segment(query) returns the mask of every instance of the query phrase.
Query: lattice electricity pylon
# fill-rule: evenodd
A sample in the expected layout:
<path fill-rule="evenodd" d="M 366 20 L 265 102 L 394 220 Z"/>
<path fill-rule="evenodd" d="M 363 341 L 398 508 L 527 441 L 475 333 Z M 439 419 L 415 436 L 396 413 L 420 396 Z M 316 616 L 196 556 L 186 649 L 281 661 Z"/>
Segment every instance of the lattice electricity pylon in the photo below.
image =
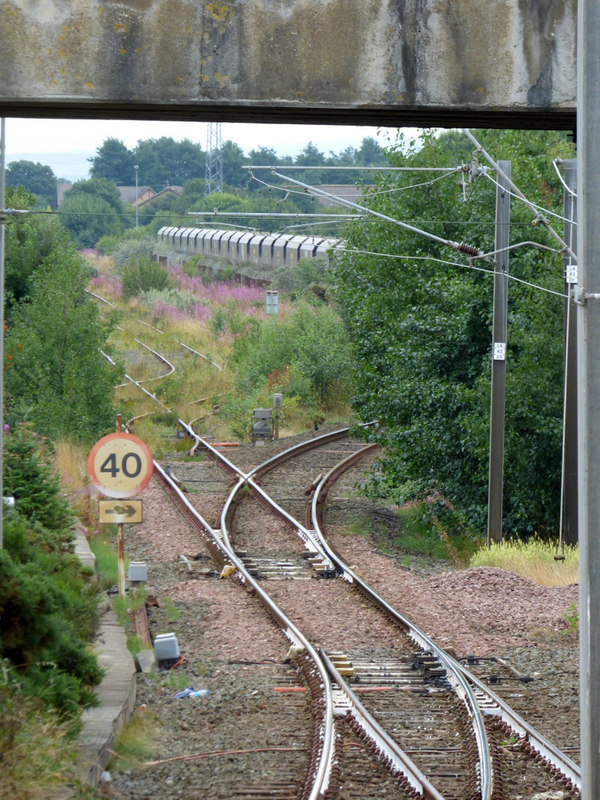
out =
<path fill-rule="evenodd" d="M 207 127 L 207 147 L 205 173 L 205 197 L 214 192 L 223 192 L 223 170 L 222 147 L 222 124 L 210 122 Z"/>

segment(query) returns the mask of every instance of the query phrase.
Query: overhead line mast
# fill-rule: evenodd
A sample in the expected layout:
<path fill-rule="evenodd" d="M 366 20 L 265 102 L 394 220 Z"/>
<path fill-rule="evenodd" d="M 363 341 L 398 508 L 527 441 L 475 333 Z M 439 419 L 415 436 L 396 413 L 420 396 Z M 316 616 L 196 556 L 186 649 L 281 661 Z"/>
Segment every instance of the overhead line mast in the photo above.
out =
<path fill-rule="evenodd" d="M 223 193 L 223 169 L 222 146 L 222 122 L 215 123 L 209 122 L 207 128 L 207 147 L 205 169 L 205 197 L 215 192 Z"/>

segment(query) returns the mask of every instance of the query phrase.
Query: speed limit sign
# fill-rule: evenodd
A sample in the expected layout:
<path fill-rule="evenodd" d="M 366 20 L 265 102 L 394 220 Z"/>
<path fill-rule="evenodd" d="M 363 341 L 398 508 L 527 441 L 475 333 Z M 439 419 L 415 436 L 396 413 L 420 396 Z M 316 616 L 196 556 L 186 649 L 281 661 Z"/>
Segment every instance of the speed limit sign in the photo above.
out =
<path fill-rule="evenodd" d="M 153 471 L 153 460 L 149 449 L 145 443 L 137 437 L 128 433 L 118 432 L 107 435 L 95 443 L 88 457 L 88 472 L 93 483 L 103 495 L 114 498 L 129 498 L 135 496 L 149 484 Z"/>

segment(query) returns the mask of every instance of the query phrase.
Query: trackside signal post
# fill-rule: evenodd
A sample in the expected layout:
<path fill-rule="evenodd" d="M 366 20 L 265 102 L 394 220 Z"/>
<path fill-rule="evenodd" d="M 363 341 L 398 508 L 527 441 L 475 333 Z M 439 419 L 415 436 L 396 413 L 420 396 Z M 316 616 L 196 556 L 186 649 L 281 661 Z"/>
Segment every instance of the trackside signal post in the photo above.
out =
<path fill-rule="evenodd" d="M 123 597 L 125 592 L 124 543 L 124 522 L 142 522 L 142 500 L 130 500 L 148 485 L 153 472 L 153 462 L 151 454 L 146 444 L 136 436 L 119 430 L 106 436 L 96 442 L 88 457 L 88 472 L 93 483 L 104 496 L 115 500 L 101 500 L 99 506 L 100 521 L 117 522 L 118 566 L 118 584 L 119 596 Z"/>

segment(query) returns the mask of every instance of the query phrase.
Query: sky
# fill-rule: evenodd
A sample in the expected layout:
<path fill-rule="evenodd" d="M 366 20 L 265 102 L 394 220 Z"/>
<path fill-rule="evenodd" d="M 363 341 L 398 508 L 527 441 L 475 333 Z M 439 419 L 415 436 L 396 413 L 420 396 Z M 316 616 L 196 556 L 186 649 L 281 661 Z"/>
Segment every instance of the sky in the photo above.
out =
<path fill-rule="evenodd" d="M 133 148 L 139 140 L 169 136 L 178 141 L 186 139 L 199 143 L 204 150 L 207 146 L 207 124 L 203 122 L 189 122 L 122 120 L 73 120 L 8 118 L 5 123 L 6 143 L 6 163 L 17 160 L 29 160 L 50 166 L 57 177 L 73 181 L 88 177 L 89 159 L 106 139 L 112 137 L 120 140 L 129 148 Z M 222 140 L 233 140 L 246 153 L 259 146 L 272 147 L 279 156 L 295 156 L 310 141 L 326 154 L 339 152 L 349 146 L 359 147 L 363 138 L 372 136 L 382 145 L 395 140 L 397 129 L 350 126 L 287 125 L 243 123 L 222 123 Z M 409 135 L 417 135 L 416 129 L 403 129 Z"/>

